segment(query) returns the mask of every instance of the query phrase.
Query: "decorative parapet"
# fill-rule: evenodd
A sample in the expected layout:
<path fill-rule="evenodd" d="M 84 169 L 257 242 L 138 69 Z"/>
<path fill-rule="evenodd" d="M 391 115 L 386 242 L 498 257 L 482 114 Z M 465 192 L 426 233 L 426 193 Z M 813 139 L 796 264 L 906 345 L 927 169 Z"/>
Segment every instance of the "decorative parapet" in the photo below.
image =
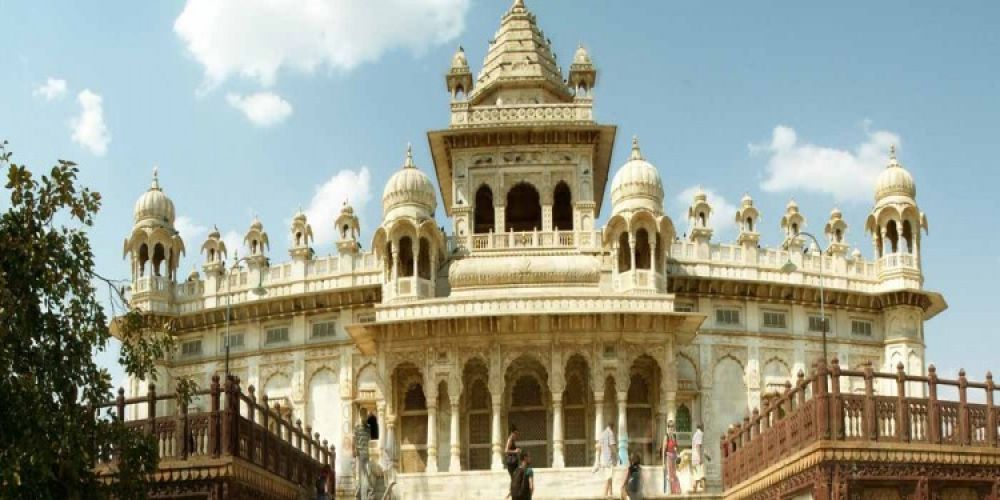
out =
<path fill-rule="evenodd" d="M 493 106 L 471 106 L 466 102 L 453 103 L 452 108 L 450 125 L 454 128 L 469 127 L 483 127 L 510 124 L 527 124 L 538 123 L 551 124 L 566 123 L 593 124 L 593 113 L 592 104 L 588 100 L 579 102 L 552 104 L 517 104 Z"/>
<path fill-rule="evenodd" d="M 431 319 L 460 316 L 482 316 L 544 314 L 583 314 L 609 312 L 620 313 L 639 313 L 668 314 L 673 312 L 673 297 L 668 295 L 615 297 L 606 296 L 522 297 L 501 297 L 486 299 L 479 297 L 464 299 L 444 299 L 411 303 L 400 305 L 387 305 L 379 306 L 376 311 L 376 322 L 410 321 L 418 319 Z"/>
<path fill-rule="evenodd" d="M 468 248 L 473 253 L 497 250 L 541 249 L 575 249 L 597 251 L 600 247 L 600 231 L 554 231 L 505 232 L 470 235 Z"/>

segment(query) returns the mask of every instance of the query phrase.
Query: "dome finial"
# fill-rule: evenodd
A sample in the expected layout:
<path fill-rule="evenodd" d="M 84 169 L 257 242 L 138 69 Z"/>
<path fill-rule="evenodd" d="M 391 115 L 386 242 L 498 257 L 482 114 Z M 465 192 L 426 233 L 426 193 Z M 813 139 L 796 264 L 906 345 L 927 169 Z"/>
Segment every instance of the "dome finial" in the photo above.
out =
<path fill-rule="evenodd" d="M 153 168 L 153 172 L 151 185 L 151 189 L 155 190 L 159 190 L 160 188 L 158 178 L 158 166 L 154 164 Z"/>
<path fill-rule="evenodd" d="M 901 166 L 897 158 L 896 153 L 896 148 L 895 144 L 890 144 L 889 149 L 889 162 L 887 168 L 897 167 Z"/>
<path fill-rule="evenodd" d="M 409 143 L 407 143 L 406 159 L 404 164 L 404 168 L 416 168 L 412 155 L 412 145 Z"/>
<path fill-rule="evenodd" d="M 643 159 L 640 149 L 638 140 L 637 136 L 634 135 L 632 139 L 632 148 L 630 158 L 630 160 L 639 160 Z"/>

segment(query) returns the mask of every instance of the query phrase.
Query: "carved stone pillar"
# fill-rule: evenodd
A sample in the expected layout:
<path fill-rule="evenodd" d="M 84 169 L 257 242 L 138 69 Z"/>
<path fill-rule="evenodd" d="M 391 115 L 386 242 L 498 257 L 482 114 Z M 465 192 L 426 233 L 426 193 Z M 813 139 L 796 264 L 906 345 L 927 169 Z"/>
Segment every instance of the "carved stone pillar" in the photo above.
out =
<path fill-rule="evenodd" d="M 552 466 L 555 468 L 561 468 L 565 467 L 564 452 L 563 413 L 562 393 L 552 393 L 553 419 L 552 427 L 553 431 L 553 461 Z"/>
<path fill-rule="evenodd" d="M 595 433 L 594 434 L 595 442 L 594 446 L 595 452 L 595 463 L 599 463 L 601 450 L 600 445 L 600 436 L 604 429 L 604 391 L 595 391 L 594 396 Z"/>
<path fill-rule="evenodd" d="M 437 424 L 437 403 L 436 396 L 433 402 L 428 401 L 427 414 L 427 462 L 425 471 L 429 473 L 437 472 L 437 434 L 436 430 Z"/>
<path fill-rule="evenodd" d="M 623 391 L 617 392 L 618 416 L 618 435 L 619 455 L 620 463 L 624 464 L 628 462 L 628 445 L 627 416 L 627 392 Z"/>
<path fill-rule="evenodd" d="M 492 397 L 492 409 L 491 444 L 492 452 L 491 469 L 496 471 L 503 470 L 503 458 L 502 453 L 503 441 L 501 426 L 501 404 L 502 400 L 500 394 L 494 394 Z"/>
<path fill-rule="evenodd" d="M 449 472 L 457 472 L 461 470 L 461 465 L 460 452 L 461 448 L 460 439 L 460 430 L 459 409 L 458 398 L 452 398 L 450 401 L 451 419 L 450 436 L 450 453 Z"/>

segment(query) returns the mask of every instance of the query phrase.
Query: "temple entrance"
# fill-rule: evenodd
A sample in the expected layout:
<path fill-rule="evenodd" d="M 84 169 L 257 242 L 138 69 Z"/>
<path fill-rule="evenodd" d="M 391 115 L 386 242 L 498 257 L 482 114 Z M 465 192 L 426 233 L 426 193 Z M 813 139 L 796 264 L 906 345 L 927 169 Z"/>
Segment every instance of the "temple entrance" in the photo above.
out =
<path fill-rule="evenodd" d="M 419 370 L 411 364 L 403 364 L 396 368 L 393 376 L 394 390 L 397 399 L 396 406 L 399 410 L 400 431 L 399 446 L 400 455 L 399 460 L 401 472 L 424 472 L 427 464 L 427 404 L 423 385 L 423 378 Z"/>
<path fill-rule="evenodd" d="M 547 374 L 543 366 L 536 360 L 527 356 L 522 356 L 514 361 L 508 369 L 505 377 L 507 392 L 506 396 L 508 412 L 507 416 L 508 426 L 516 426 L 520 435 L 518 445 L 522 450 L 531 453 L 534 468 L 550 468 L 551 458 L 551 450 L 549 422 L 550 395 L 547 389 Z"/>
<path fill-rule="evenodd" d="M 641 455 L 643 464 L 658 464 L 662 461 L 657 450 L 655 416 L 654 408 L 657 408 L 660 383 L 660 369 L 656 362 L 650 357 L 644 355 L 635 360 L 631 368 L 627 399 L 627 424 L 630 452 L 637 452 Z"/>

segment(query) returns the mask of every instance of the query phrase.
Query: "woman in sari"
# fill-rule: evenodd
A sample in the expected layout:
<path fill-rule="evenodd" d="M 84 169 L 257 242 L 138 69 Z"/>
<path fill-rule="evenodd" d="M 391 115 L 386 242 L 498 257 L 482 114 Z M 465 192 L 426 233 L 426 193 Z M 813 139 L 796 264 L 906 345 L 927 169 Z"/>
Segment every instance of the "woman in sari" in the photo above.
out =
<path fill-rule="evenodd" d="M 668 432 L 664 437 L 662 448 L 661 446 L 663 457 L 663 493 L 668 493 L 668 484 L 670 494 L 680 494 L 680 484 L 677 475 L 677 467 L 678 449 L 676 437 L 673 432 Z"/>

